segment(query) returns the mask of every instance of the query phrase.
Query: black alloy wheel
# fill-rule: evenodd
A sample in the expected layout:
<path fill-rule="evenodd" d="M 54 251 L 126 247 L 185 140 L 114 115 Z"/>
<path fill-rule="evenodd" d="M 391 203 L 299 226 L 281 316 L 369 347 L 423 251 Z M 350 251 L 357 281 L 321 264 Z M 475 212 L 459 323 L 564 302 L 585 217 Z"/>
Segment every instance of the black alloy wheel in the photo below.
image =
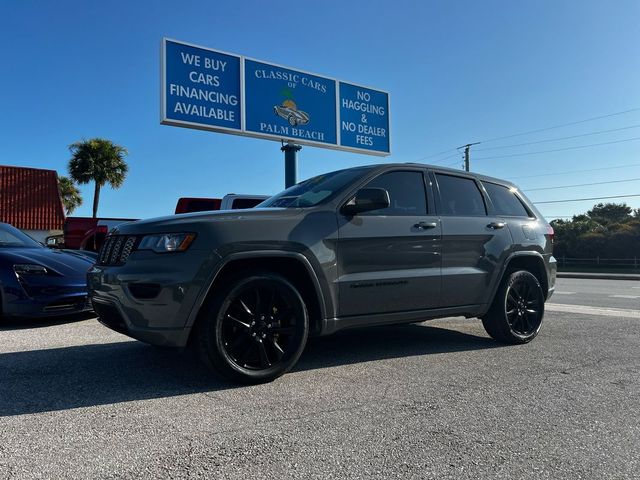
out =
<path fill-rule="evenodd" d="M 302 298 L 297 290 L 288 280 L 274 273 L 265 272 L 238 279 L 220 293 L 214 302 L 200 334 L 201 353 L 208 364 L 221 373 L 231 379 L 247 383 L 259 383 L 273 380 L 286 372 L 296 363 L 304 348 L 308 333 L 308 315 Z"/>
<path fill-rule="evenodd" d="M 541 327 L 544 315 L 544 306 L 545 298 L 538 279 L 530 272 L 522 270 L 508 273 L 504 278 L 489 310 L 482 320 L 485 329 L 492 338 L 505 343 L 518 344 L 527 343 L 536 337 Z"/>
<path fill-rule="evenodd" d="M 515 334 L 523 336 L 529 336 L 538 330 L 542 321 L 544 301 L 541 297 L 539 286 L 526 276 L 520 276 L 517 280 L 510 285 L 507 290 L 505 312 L 510 328 Z"/>

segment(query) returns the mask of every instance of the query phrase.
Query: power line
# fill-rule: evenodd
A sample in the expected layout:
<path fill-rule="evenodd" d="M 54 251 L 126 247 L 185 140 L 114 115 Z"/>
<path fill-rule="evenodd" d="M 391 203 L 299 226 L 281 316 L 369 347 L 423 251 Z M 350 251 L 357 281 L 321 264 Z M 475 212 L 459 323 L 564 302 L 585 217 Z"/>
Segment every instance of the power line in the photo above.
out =
<path fill-rule="evenodd" d="M 461 159 L 457 161 L 449 164 L 444 165 L 442 166 L 448 167 L 457 166 L 455 165 L 460 165 L 460 162 L 463 160 Z"/>
<path fill-rule="evenodd" d="M 640 110 L 640 108 L 633 108 L 624 111 L 593 117 L 578 121 L 566 123 L 538 129 L 523 132 L 519 133 L 482 140 L 483 143 L 486 143 L 503 139 L 511 138 L 550 130 L 567 126 L 575 125 L 604 118 L 620 115 Z"/>
<path fill-rule="evenodd" d="M 619 112 L 593 117 L 578 121 L 537 129 L 519 133 L 498 137 L 491 138 L 486 140 L 482 140 L 483 143 L 486 143 L 503 139 L 511 138 L 554 129 L 583 123 L 604 118 L 620 115 L 640 110 L 640 106 L 639 108 L 634 108 Z M 430 154 L 414 161 L 419 162 L 445 154 L 455 150 L 455 148 L 451 148 L 441 152 Z M 503 147 L 495 147 L 499 149 Z"/>
<path fill-rule="evenodd" d="M 441 164 L 444 161 L 454 157 L 456 157 L 460 155 L 460 153 L 456 151 L 457 152 L 453 154 L 435 161 L 430 163 L 435 165 L 437 164 Z"/>
<path fill-rule="evenodd" d="M 595 197 L 585 198 L 573 199 L 557 200 L 537 202 L 532 202 L 535 204 L 543 204 L 560 203 L 569 202 L 586 201 L 595 200 L 612 199 L 621 198 L 640 197 L 640 194 L 632 194 L 630 195 L 619 195 L 615 196 Z"/>
<path fill-rule="evenodd" d="M 557 186 L 537 188 L 522 190 L 528 192 L 544 190 L 548 190 L 564 188 L 571 188 L 576 187 L 591 186 L 609 184 L 629 182 L 636 181 L 640 180 L 640 178 L 634 178 L 630 179 L 618 180 L 610 181 L 598 182 L 578 184 Z"/>
<path fill-rule="evenodd" d="M 553 176 L 569 174 L 578 173 L 599 171 L 606 170 L 622 168 L 635 167 L 640 166 L 640 162 L 635 164 L 630 164 L 611 166 L 597 168 L 591 169 L 573 170 L 561 172 L 550 173 L 530 175 L 523 176 L 511 177 L 511 179 L 515 179 L 530 178 L 546 176 Z"/>
<path fill-rule="evenodd" d="M 456 151 L 457 153 L 457 150 L 453 148 L 451 148 L 444 151 L 437 153 L 428 155 L 424 157 L 422 157 L 415 161 L 415 163 L 431 158 L 440 156 L 441 155 L 448 153 L 452 151 Z"/>
<path fill-rule="evenodd" d="M 477 158 L 477 160 L 497 159 L 540 154 L 544 153 L 548 153 L 571 150 L 577 149 L 588 148 L 592 147 L 626 142 L 640 140 L 640 137 L 633 137 L 631 138 L 614 141 L 591 144 L 548 150 L 504 155 L 489 157 L 485 157 Z"/>
<path fill-rule="evenodd" d="M 514 144 L 493 147 L 481 148 L 475 150 L 477 151 L 482 151 L 500 149 L 530 145 L 557 141 L 570 139 L 601 134 L 615 132 L 635 128 L 639 128 L 640 124 L 625 127 L 613 129 L 606 130 L 602 130 L 598 131 L 575 135 L 542 140 L 537 141 Z"/>

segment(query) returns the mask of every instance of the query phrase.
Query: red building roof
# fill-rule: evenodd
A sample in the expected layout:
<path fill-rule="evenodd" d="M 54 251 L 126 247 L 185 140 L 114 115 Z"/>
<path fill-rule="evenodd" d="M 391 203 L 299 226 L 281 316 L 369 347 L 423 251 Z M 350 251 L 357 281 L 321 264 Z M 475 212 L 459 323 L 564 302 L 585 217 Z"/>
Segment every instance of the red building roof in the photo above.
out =
<path fill-rule="evenodd" d="M 0 221 L 10 224 L 19 229 L 32 230 L 62 230 L 65 217 L 58 187 L 58 179 L 56 171 L 40 169 L 0 165 Z"/>

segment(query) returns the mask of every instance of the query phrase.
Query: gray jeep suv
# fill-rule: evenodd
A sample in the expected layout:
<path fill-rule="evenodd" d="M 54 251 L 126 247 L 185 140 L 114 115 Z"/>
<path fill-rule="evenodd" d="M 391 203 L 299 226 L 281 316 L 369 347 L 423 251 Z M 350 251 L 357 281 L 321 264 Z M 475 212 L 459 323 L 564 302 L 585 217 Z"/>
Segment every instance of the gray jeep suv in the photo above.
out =
<path fill-rule="evenodd" d="M 231 379 L 252 383 L 271 381 L 292 368 L 302 353 L 309 335 L 326 335 L 345 328 L 426 320 L 451 316 L 480 317 L 488 334 L 498 341 L 515 344 L 530 342 L 537 334 L 542 322 L 545 302 L 554 290 L 557 263 L 552 255 L 553 230 L 521 192 L 510 182 L 449 169 L 417 164 L 392 164 L 350 168 L 308 179 L 264 201 L 254 209 L 178 215 L 120 225 L 108 237 L 88 278 L 91 299 L 101 322 L 109 328 L 152 344 L 181 347 L 194 344 L 206 364 Z"/>

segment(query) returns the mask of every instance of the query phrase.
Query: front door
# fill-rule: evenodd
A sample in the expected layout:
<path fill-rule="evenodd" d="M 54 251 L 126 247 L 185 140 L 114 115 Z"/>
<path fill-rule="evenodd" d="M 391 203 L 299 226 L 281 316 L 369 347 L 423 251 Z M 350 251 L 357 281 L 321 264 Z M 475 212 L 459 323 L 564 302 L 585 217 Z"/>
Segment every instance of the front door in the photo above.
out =
<path fill-rule="evenodd" d="M 347 316 L 406 311 L 434 308 L 439 304 L 441 284 L 440 274 L 441 260 L 441 227 L 432 205 L 428 205 L 424 171 L 407 169 L 384 173 L 369 182 L 365 187 L 374 188 L 384 188 L 389 194 L 390 206 L 384 209 L 348 216 L 338 213 L 338 269 L 339 317 Z"/>

